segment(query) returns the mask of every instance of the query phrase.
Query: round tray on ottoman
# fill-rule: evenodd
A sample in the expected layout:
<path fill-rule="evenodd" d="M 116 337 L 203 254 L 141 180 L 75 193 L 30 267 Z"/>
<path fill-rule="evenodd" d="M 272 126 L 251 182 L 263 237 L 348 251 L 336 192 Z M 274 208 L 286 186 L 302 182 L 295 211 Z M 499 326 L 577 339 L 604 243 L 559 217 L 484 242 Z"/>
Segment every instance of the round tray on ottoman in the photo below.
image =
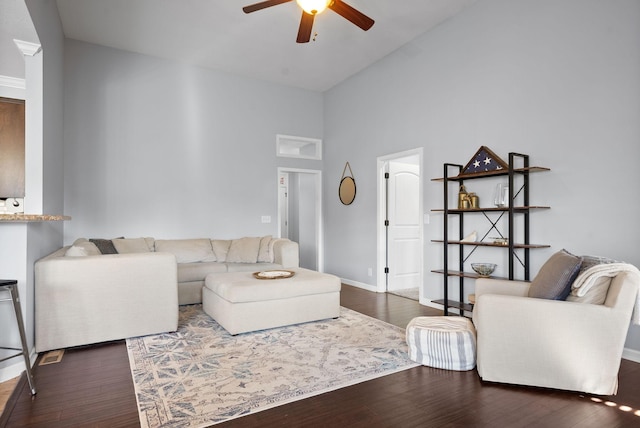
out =
<path fill-rule="evenodd" d="M 285 279 L 290 278 L 295 275 L 295 272 L 290 270 L 268 270 L 266 271 L 254 272 L 253 275 L 256 279 L 267 280 L 281 279 Z"/>

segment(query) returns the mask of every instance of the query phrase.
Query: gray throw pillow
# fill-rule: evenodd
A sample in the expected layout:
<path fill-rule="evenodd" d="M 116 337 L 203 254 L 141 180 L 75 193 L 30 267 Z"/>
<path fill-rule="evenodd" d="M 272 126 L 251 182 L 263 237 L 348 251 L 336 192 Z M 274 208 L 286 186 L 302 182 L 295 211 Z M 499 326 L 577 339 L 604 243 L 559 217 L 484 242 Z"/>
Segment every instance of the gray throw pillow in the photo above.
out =
<path fill-rule="evenodd" d="M 579 272 L 578 276 L 583 273 L 590 268 L 601 264 L 624 263 L 620 261 L 600 256 L 587 255 L 583 255 L 582 258 L 583 260 Z"/>
<path fill-rule="evenodd" d="M 101 254 L 118 254 L 117 250 L 116 249 L 111 240 L 107 239 L 90 239 L 90 242 L 94 243 L 99 250 L 100 250 Z"/>
<path fill-rule="evenodd" d="M 579 271 L 582 263 L 582 258 L 574 255 L 563 249 L 550 257 L 543 265 L 531 284 L 528 295 L 528 297 L 556 300 L 565 300 L 571 291 L 571 286 Z"/>

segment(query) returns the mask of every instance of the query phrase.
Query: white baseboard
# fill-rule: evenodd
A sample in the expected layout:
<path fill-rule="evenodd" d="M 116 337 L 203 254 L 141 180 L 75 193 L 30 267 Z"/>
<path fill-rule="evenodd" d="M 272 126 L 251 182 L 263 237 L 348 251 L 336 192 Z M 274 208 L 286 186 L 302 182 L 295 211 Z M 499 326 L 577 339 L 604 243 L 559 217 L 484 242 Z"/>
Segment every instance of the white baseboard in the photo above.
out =
<path fill-rule="evenodd" d="M 436 309 L 443 310 L 443 306 L 439 304 L 435 303 L 433 303 L 430 299 L 422 298 L 419 302 L 421 305 L 429 307 Z"/>
<path fill-rule="evenodd" d="M 639 363 L 640 363 L 640 351 L 627 348 L 624 348 L 622 356 L 622 358 Z"/>
<path fill-rule="evenodd" d="M 343 278 L 341 278 L 341 282 L 345 284 L 364 289 L 370 291 L 374 292 L 378 292 L 377 287 L 373 285 L 368 284 L 350 280 Z"/>
<path fill-rule="evenodd" d="M 22 356 L 18 356 L 11 359 L 12 364 L 0 368 L 0 383 L 7 381 L 16 377 L 20 376 L 25 370 L 24 360 Z M 33 349 L 30 354 L 31 367 L 33 367 L 37 358 L 37 355 Z"/>

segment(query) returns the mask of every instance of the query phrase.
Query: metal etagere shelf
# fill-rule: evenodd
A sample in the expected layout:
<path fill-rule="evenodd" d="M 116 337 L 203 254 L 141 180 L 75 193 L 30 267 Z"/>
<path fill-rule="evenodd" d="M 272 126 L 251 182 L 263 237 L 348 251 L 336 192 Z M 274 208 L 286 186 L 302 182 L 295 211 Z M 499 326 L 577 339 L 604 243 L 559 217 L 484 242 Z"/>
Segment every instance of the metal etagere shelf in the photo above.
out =
<path fill-rule="evenodd" d="M 443 177 L 431 180 L 443 182 L 444 208 L 431 210 L 443 214 L 443 239 L 432 240 L 432 242 L 443 244 L 443 268 L 431 271 L 443 275 L 444 298 L 432 302 L 443 306 L 445 315 L 449 315 L 450 308 L 458 309 L 458 314 L 462 316 L 474 308 L 470 302 L 465 303 L 465 279 L 476 279 L 481 276 L 464 268 L 469 258 L 478 247 L 494 247 L 508 250 L 508 276 L 500 279 L 516 279 L 515 270 L 518 262 L 523 271 L 521 280 L 530 281 L 530 249 L 549 248 L 547 244 L 534 244 L 530 242 L 529 218 L 532 211 L 551 208 L 547 206 L 530 205 L 529 200 L 530 185 L 529 180 L 530 173 L 550 171 L 550 168 L 529 166 L 529 156 L 517 153 L 509 153 L 509 168 L 472 174 L 461 174 L 464 166 L 445 162 Z M 508 206 L 502 207 L 472 208 L 464 209 L 450 207 L 449 194 L 451 184 L 459 188 L 465 181 L 501 176 L 508 176 Z M 491 224 L 490 230 L 496 230 L 496 224 L 503 219 L 508 223 L 507 244 L 502 244 L 485 241 L 489 232 L 478 241 L 463 241 L 465 235 L 464 224 L 464 215 L 477 215 L 482 214 Z M 449 283 L 455 282 L 458 278 L 458 300 L 450 299 Z M 449 246 L 458 246 L 457 266 L 449 260 Z M 515 225 L 518 220 L 523 230 L 521 242 L 515 242 Z M 458 224 L 458 237 L 449 236 L 450 221 Z M 499 213 L 498 218 L 494 220 L 489 217 L 487 213 Z M 464 254 L 465 248 L 471 248 L 470 254 Z M 516 206 L 516 200 L 522 203 Z M 455 175 L 449 175 L 453 170 Z"/>

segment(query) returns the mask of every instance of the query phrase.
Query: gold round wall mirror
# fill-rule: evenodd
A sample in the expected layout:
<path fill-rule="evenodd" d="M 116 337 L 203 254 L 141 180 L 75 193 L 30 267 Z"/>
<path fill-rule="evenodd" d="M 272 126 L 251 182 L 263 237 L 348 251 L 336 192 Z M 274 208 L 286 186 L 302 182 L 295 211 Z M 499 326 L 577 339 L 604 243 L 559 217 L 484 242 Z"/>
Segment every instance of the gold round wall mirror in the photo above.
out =
<path fill-rule="evenodd" d="M 356 194 L 356 186 L 354 177 L 349 164 L 347 161 L 343 172 L 339 187 L 339 198 L 341 202 L 345 205 L 350 205 L 354 201 Z M 344 176 L 348 167 L 350 175 Z"/>
<path fill-rule="evenodd" d="M 339 197 L 341 202 L 345 205 L 350 205 L 354 201 L 356 193 L 356 187 L 355 180 L 351 177 L 347 176 L 347 177 L 342 178 L 339 188 Z"/>

